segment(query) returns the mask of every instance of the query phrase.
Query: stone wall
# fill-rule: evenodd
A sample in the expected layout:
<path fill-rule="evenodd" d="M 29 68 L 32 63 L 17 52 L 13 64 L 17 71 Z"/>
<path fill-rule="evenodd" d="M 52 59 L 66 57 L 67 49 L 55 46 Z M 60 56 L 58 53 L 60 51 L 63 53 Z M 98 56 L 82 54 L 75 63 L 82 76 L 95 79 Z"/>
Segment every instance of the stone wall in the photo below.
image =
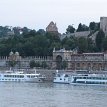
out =
<path fill-rule="evenodd" d="M 87 38 L 90 33 L 90 31 L 81 31 L 83 32 L 78 32 L 67 34 L 65 34 L 61 35 L 60 39 L 62 40 L 63 39 L 66 37 L 74 36 L 77 37 L 83 37 Z"/>
<path fill-rule="evenodd" d="M 107 17 L 101 17 L 100 20 L 100 29 L 102 29 L 104 33 L 107 33 Z"/>

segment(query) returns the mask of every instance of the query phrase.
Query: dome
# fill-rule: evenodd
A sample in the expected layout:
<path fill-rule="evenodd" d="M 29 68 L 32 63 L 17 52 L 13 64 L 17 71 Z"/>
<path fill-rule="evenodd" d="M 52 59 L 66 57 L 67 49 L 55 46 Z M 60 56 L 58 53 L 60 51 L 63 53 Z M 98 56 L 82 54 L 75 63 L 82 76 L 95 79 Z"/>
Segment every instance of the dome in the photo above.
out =
<path fill-rule="evenodd" d="M 15 55 L 19 56 L 19 52 L 15 52 Z"/>
<path fill-rule="evenodd" d="M 10 56 L 14 54 L 12 51 L 9 53 Z"/>

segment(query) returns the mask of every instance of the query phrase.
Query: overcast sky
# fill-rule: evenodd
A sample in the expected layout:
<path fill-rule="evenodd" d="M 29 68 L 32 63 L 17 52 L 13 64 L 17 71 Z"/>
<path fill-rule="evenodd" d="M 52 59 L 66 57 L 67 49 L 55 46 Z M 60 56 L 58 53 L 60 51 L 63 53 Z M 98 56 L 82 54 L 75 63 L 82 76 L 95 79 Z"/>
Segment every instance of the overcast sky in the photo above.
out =
<path fill-rule="evenodd" d="M 5 26 L 5 25 L 14 26 L 19 26 L 23 27 L 25 26 L 29 28 L 37 30 L 40 29 L 45 29 L 48 24 L 52 21 L 56 22 L 59 30 L 59 32 L 63 33 L 65 32 L 68 25 L 70 25 L 74 24 L 75 27 L 77 27 L 80 22 L 85 24 L 89 26 L 89 22 L 93 21 L 98 22 L 100 21 L 100 16 L 107 16 L 107 0 L 0 0 L 0 25 Z"/>

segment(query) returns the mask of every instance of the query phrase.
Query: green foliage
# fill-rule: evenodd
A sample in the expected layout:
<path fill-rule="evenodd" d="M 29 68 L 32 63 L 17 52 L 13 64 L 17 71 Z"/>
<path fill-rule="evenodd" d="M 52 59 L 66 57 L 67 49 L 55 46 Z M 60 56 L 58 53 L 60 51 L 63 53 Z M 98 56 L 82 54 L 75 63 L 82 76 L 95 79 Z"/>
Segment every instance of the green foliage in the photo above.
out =
<path fill-rule="evenodd" d="M 95 52 L 96 47 L 95 46 L 95 45 L 92 40 L 91 38 L 87 38 L 87 42 L 88 44 L 87 49 L 88 47 L 87 51 L 90 52 Z"/>
<path fill-rule="evenodd" d="M 37 67 L 41 68 L 45 68 L 48 67 L 47 63 L 44 61 L 40 63 L 41 62 L 36 62 L 33 60 L 31 61 L 30 62 L 30 68 L 35 68 L 33 67 L 39 68 Z"/>
<path fill-rule="evenodd" d="M 66 30 L 66 33 L 74 33 L 75 32 L 75 28 L 72 26 L 70 24 Z"/>
<path fill-rule="evenodd" d="M 91 29 L 89 30 L 95 30 L 96 28 L 96 23 L 94 22 L 90 22 L 89 28 Z"/>
<path fill-rule="evenodd" d="M 28 29 L 27 27 L 22 28 L 14 27 L 13 29 L 15 33 L 16 34 L 7 38 L 0 39 L 0 56 L 8 56 L 10 51 L 18 51 L 22 57 L 27 56 L 52 56 L 53 48 L 55 48 L 57 50 L 64 48 L 68 50 L 72 50 L 76 48 L 77 49 L 78 47 L 80 53 L 81 52 L 93 52 L 105 50 L 107 49 L 106 46 L 106 37 L 104 40 L 104 32 L 100 31 L 97 36 L 96 39 L 95 43 L 90 39 L 89 38 L 87 39 L 83 37 L 77 38 L 75 36 L 67 37 L 62 40 L 60 40 L 60 35 L 56 33 L 52 33 L 46 32 L 42 29 L 40 29 L 37 31 Z M 5 35 L 6 37 L 7 33 L 5 32 L 12 31 L 9 28 L 0 26 L 0 36 L 3 35 Z M 90 29 L 85 25 L 80 23 L 78 27 L 77 31 L 85 31 Z M 98 28 L 99 30 L 99 23 L 91 22 L 90 24 L 90 28 L 91 30 L 95 29 L 96 30 Z M 75 29 L 73 26 L 69 25 L 67 29 L 67 33 L 72 33 L 76 30 Z M 20 32 L 21 31 L 24 33 L 20 34 Z M 94 31 L 92 31 L 92 32 L 96 32 Z M 97 24 L 97 27 L 96 26 Z"/>
<path fill-rule="evenodd" d="M 66 69 L 68 67 L 68 63 L 66 61 L 62 61 L 61 66 L 62 69 Z"/>
<path fill-rule="evenodd" d="M 48 67 L 47 63 L 44 61 L 43 61 L 41 65 L 42 68 L 44 68 Z"/>
<path fill-rule="evenodd" d="M 86 31 L 90 30 L 89 29 L 89 27 L 84 24 L 82 25 L 81 23 L 78 25 L 77 32 Z"/>
<path fill-rule="evenodd" d="M 96 48 L 97 46 L 98 51 L 102 51 L 102 47 L 103 41 L 105 37 L 105 35 L 103 31 L 101 29 L 96 36 L 96 41 L 95 39 L 96 43 Z"/>
<path fill-rule="evenodd" d="M 35 61 L 34 60 L 30 61 L 30 65 L 29 63 L 30 67 L 30 68 L 34 68 L 35 66 Z"/>
<path fill-rule="evenodd" d="M 78 40 L 78 45 L 79 51 L 80 53 L 85 52 L 87 52 L 88 47 L 88 43 L 86 38 L 82 37 L 81 36 Z"/>
<path fill-rule="evenodd" d="M 8 64 L 10 67 L 14 67 L 17 63 L 17 61 L 9 61 Z"/>
<path fill-rule="evenodd" d="M 8 29 L 7 26 L 3 27 L 4 26 L 0 26 L 0 37 L 5 37 L 9 34 L 7 33 L 11 31 L 11 29 Z"/>
<path fill-rule="evenodd" d="M 62 40 L 62 47 L 68 50 L 70 50 L 71 48 L 71 50 L 77 47 L 77 38 L 71 36 L 70 38 L 67 37 Z"/>
<path fill-rule="evenodd" d="M 29 65 L 30 63 L 30 68 L 35 68 L 33 67 L 39 68 L 37 67 L 42 67 L 40 63 L 41 62 L 36 62 L 33 60 L 31 61 L 30 61 Z"/>
<path fill-rule="evenodd" d="M 90 30 L 95 30 L 95 31 L 100 29 L 100 23 L 90 22 L 89 26 Z"/>
<path fill-rule="evenodd" d="M 106 50 L 107 52 L 107 37 L 106 37 L 103 39 L 102 46 L 105 52 Z"/>
<path fill-rule="evenodd" d="M 44 35 L 38 35 L 32 31 L 31 30 L 31 35 L 28 37 L 27 38 L 22 36 L 15 36 L 11 38 L 5 39 L 1 39 L 0 42 L 0 56 L 8 56 L 10 51 L 13 50 L 13 51 L 17 51 L 19 52 L 21 56 L 52 56 L 52 52 L 54 47 L 58 50 L 62 48 L 64 48 L 68 50 L 72 50 L 78 47 L 80 52 L 94 52 L 96 47 L 95 46 L 95 45 L 91 39 L 87 39 L 82 37 L 78 38 L 72 36 L 68 38 L 69 37 L 64 38 L 62 41 L 60 40 L 58 35 L 47 33 Z"/>

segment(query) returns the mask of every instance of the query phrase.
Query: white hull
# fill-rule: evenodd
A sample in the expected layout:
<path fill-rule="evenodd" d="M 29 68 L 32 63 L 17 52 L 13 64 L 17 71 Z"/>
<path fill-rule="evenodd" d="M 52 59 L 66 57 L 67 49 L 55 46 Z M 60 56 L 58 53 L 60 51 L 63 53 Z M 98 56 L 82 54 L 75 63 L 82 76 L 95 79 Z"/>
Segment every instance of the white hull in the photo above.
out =
<path fill-rule="evenodd" d="M 106 85 L 107 85 L 107 75 L 97 74 L 88 74 L 86 75 L 81 75 L 71 76 L 71 79 L 70 84 L 81 84 L 94 85 L 103 85 L 101 84 Z"/>
<path fill-rule="evenodd" d="M 42 75 L 35 73 L 37 74 L 30 74 L 20 73 L 14 72 L 16 73 L 0 73 L 0 82 L 43 82 L 45 78 L 45 77 L 42 76 Z"/>
<path fill-rule="evenodd" d="M 54 78 L 53 82 L 55 83 L 68 84 L 69 84 L 69 78 L 67 74 L 57 74 Z"/>
<path fill-rule="evenodd" d="M 65 84 L 69 84 L 69 82 L 65 82 L 57 81 L 56 82 L 54 81 L 53 83 Z"/>
<path fill-rule="evenodd" d="M 56 83 L 72 84 L 76 84 L 81 85 L 81 84 L 90 85 L 107 85 L 107 73 L 106 75 L 104 74 L 69 74 L 67 75 L 66 73 L 60 74 L 58 72 L 54 78 L 53 82 Z"/>

